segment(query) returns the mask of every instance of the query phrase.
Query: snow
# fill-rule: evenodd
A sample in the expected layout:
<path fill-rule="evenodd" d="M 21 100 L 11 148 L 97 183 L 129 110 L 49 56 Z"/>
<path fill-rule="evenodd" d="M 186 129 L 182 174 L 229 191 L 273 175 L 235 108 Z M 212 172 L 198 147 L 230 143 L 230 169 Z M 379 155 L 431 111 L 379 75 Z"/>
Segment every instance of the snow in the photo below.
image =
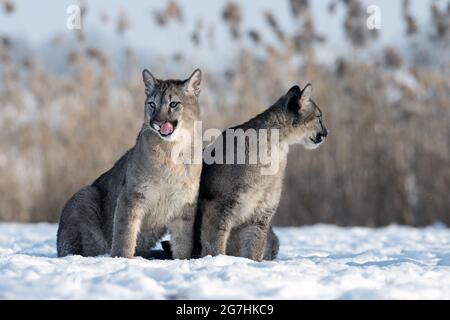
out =
<path fill-rule="evenodd" d="M 2 223 L 0 227 L 0 299 L 167 299 L 180 298 L 205 299 L 450 299 L 450 230 L 440 224 L 420 229 L 394 225 L 381 229 L 361 228 L 344 228 L 328 225 L 318 225 L 303 227 L 275 228 L 281 242 L 280 254 L 276 261 L 255 262 L 248 259 L 224 256 L 210 257 L 194 260 L 156 260 L 112 258 L 106 256 L 85 258 L 80 256 L 57 258 L 55 245 L 57 225 L 51 224 L 12 224 Z"/>

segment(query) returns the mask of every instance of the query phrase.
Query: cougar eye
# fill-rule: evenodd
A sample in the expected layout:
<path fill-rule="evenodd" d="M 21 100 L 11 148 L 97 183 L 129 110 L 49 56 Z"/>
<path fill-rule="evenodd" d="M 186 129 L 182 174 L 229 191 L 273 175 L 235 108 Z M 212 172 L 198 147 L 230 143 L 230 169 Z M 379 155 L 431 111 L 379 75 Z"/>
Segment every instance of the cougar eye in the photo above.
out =
<path fill-rule="evenodd" d="M 172 108 L 176 108 L 179 104 L 181 102 L 170 102 L 169 106 Z"/>

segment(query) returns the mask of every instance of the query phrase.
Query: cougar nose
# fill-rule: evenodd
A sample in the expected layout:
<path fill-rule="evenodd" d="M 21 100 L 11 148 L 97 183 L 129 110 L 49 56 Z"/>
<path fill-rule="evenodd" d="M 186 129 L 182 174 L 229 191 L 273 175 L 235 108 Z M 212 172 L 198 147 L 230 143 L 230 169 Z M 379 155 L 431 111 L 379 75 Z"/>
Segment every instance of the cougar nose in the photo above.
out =
<path fill-rule="evenodd" d="M 327 137 L 328 133 L 327 129 L 325 128 L 323 128 L 323 130 L 321 132 L 317 133 L 315 140 L 317 144 L 318 143 L 322 142 L 325 137 Z"/>
<path fill-rule="evenodd" d="M 323 138 L 324 137 L 322 133 L 321 132 L 317 134 L 315 139 L 315 143 L 319 143 L 322 142 Z"/>

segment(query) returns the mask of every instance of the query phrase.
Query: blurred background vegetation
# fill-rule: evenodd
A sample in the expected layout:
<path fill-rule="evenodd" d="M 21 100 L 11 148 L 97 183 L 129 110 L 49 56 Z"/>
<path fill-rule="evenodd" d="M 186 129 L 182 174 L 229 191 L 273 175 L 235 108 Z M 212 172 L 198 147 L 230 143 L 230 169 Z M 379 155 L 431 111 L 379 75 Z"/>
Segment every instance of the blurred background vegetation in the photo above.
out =
<path fill-rule="evenodd" d="M 242 122 L 265 109 L 294 84 L 313 83 L 315 100 L 324 112 L 325 123 L 332 134 L 319 150 L 310 152 L 298 147 L 291 148 L 282 201 L 276 219 L 277 225 L 298 225 L 322 222 L 343 225 L 378 226 L 393 223 L 424 225 L 440 221 L 450 225 L 450 1 L 427 1 L 426 26 L 421 29 L 410 9 L 410 1 L 401 1 L 396 27 L 401 30 L 402 49 L 394 43 L 386 46 L 376 40 L 384 30 L 369 30 L 366 26 L 368 4 L 357 0 L 327 0 L 327 12 L 322 13 L 322 18 L 341 12 L 345 52 L 339 52 L 328 45 L 330 34 L 317 32 L 318 21 L 307 0 L 286 0 L 293 28 L 286 28 L 272 10 L 260 11 L 260 18 L 270 32 L 244 27 L 246 13 L 239 2 L 223 1 L 214 24 L 204 24 L 201 16 L 195 18 L 194 27 L 185 27 L 185 8 L 175 0 L 165 0 L 147 15 L 152 28 L 174 28 L 191 43 L 192 49 L 146 59 L 143 53 L 125 43 L 107 46 L 100 41 L 102 31 L 83 28 L 67 36 L 55 35 L 40 54 L 20 38 L 0 30 L 0 221 L 57 221 L 63 204 L 73 193 L 108 169 L 133 144 L 143 119 L 144 92 L 141 77 L 141 67 L 148 67 L 160 78 L 187 77 L 195 66 L 202 67 L 204 74 L 201 102 L 203 129 L 214 127 L 222 129 Z M 101 13 L 95 17 L 102 24 L 113 26 L 118 37 L 125 38 L 133 33 L 134 20 L 125 7 L 115 14 Z M 236 53 L 227 67 L 214 49 L 217 28 L 225 28 Z M 12 21 L 20 4 L 10 0 L 0 0 L 1 19 Z M 211 68 L 194 59 L 196 50 L 210 51 L 220 68 Z M 80 3 L 83 17 L 91 14 L 88 1 Z M 159 43 L 150 37 L 145 39 L 157 52 Z M 56 61 L 64 62 L 55 68 Z"/>

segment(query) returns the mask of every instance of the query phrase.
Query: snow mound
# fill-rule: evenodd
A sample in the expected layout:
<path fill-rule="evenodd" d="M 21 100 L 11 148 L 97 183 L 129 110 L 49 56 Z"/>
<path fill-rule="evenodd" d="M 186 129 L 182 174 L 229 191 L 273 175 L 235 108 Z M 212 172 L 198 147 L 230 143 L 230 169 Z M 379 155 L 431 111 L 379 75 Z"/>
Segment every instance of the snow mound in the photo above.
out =
<path fill-rule="evenodd" d="M 247 259 L 224 256 L 210 257 L 194 260 L 146 260 L 141 258 L 129 259 L 104 257 L 86 258 L 75 256 L 57 258 L 55 245 L 57 225 L 51 224 L 0 224 L 0 298 L 5 299 L 195 299 L 450 299 L 450 230 L 440 225 L 420 229 L 395 225 L 380 229 L 360 228 L 344 228 L 327 225 L 319 225 L 296 228 L 275 228 L 281 242 L 280 254 L 277 260 L 258 263 Z"/>

